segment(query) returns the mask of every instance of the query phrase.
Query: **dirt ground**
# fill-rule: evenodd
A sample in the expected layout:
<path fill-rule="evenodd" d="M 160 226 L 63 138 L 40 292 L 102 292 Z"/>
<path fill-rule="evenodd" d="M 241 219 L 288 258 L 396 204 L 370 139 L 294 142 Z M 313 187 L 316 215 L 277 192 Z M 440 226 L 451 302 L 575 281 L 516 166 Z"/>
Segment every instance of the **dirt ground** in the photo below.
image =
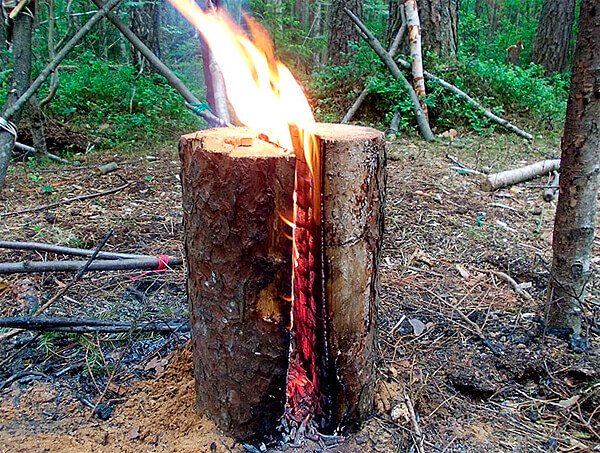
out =
<path fill-rule="evenodd" d="M 381 268 L 378 383 L 375 415 L 337 446 L 308 443 L 298 450 L 283 446 L 277 451 L 388 452 L 416 452 L 414 428 L 407 417 L 406 398 L 414 405 L 426 452 L 569 452 L 600 451 L 600 305 L 596 276 L 590 281 L 585 314 L 585 341 L 573 342 L 545 328 L 545 290 L 549 276 L 554 203 L 541 200 L 547 177 L 492 193 L 481 191 L 477 176 L 466 174 L 446 157 L 447 152 L 469 167 L 495 171 L 558 155 L 556 149 L 541 140 L 530 144 L 502 134 L 482 137 L 466 135 L 429 144 L 414 139 L 396 138 L 388 147 L 386 231 Z M 195 412 L 189 332 L 181 331 L 166 335 L 22 333 L 0 344 L 0 451 L 7 452 L 225 452 L 262 451 L 262 445 L 245 446 L 221 433 L 213 423 Z M 40 166 L 28 161 L 14 164 L 0 198 L 0 239 L 35 241 L 94 249 L 111 228 L 115 231 L 103 250 L 133 253 L 183 255 L 178 160 L 175 149 L 159 149 L 127 155 L 80 155 L 81 167 Z M 184 267 L 178 265 L 164 272 L 142 275 L 140 271 L 88 272 L 49 309 L 47 315 L 135 321 L 186 318 Z M 72 280 L 72 273 L 43 273 L 0 276 L 0 316 L 28 315 Z M 121 186 L 125 181 L 131 184 L 119 192 L 29 213 L 11 213 Z M 0 249 L 0 262 L 67 259 L 53 254 Z M 116 160 L 119 170 L 103 175 L 95 171 L 96 165 Z M 598 239 L 594 243 L 594 270 L 600 258 Z M 505 278 L 506 274 L 521 286 L 515 289 Z"/>

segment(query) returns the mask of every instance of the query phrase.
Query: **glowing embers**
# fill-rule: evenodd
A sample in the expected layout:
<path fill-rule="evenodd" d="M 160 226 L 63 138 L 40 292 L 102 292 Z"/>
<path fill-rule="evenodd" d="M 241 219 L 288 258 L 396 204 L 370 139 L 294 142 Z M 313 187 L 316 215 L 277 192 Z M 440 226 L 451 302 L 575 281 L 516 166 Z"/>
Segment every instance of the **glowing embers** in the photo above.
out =
<path fill-rule="evenodd" d="M 317 140 L 313 135 L 291 125 L 290 129 L 296 158 L 294 197 L 292 295 L 292 314 L 291 339 L 287 386 L 287 399 L 285 419 L 292 427 L 306 426 L 307 422 L 312 419 L 318 427 L 325 428 L 329 421 L 327 414 L 329 410 L 328 386 L 329 376 L 328 344 L 327 337 L 327 315 L 325 291 L 324 249 L 322 233 L 322 225 L 321 162 Z M 315 156 L 311 163 L 307 162 L 306 156 Z M 306 147 L 312 147 L 311 151 L 306 153 Z"/>

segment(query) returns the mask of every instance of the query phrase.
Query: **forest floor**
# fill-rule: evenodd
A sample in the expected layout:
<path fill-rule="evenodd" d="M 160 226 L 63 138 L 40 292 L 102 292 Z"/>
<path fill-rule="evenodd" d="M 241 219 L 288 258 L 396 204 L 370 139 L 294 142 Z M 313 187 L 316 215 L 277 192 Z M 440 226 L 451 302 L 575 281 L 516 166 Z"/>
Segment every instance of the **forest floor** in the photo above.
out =
<path fill-rule="evenodd" d="M 486 136 L 458 136 L 450 146 L 446 138 L 432 144 L 409 138 L 396 138 L 388 147 L 386 229 L 380 273 L 381 279 L 376 414 L 329 452 L 416 452 L 412 427 L 406 416 L 405 396 L 409 397 L 417 412 L 426 452 L 569 452 L 600 451 L 600 303 L 596 277 L 590 282 L 585 325 L 589 349 L 544 329 L 545 289 L 548 282 L 555 203 L 542 201 L 546 177 L 492 193 L 481 192 L 476 177 L 453 169 L 446 152 L 472 167 L 500 170 L 558 155 L 558 150 L 541 141 L 530 144 L 505 135 L 494 134 Z M 148 335 L 36 334 L 25 332 L 0 344 L 0 452 L 102 452 L 238 452 L 251 451 L 220 432 L 213 423 L 195 412 L 189 332 Z M 95 248 L 110 229 L 115 231 L 103 251 L 182 255 L 182 221 L 178 158 L 174 147 L 125 156 L 89 154 L 81 157 L 84 166 L 70 169 L 24 162 L 13 165 L 0 198 L 0 238 Z M 141 271 L 88 272 L 45 314 L 136 321 L 160 318 L 178 318 L 187 316 L 184 267 L 141 276 Z M 71 273 L 9 274 L 0 279 L 0 316 L 25 315 L 57 292 L 74 277 Z M 3 214 L 120 186 L 123 178 L 132 184 L 120 192 L 33 213 Z M 0 250 L 0 262 L 55 259 L 66 257 L 30 252 Z M 93 167 L 115 159 L 119 170 L 102 176 Z M 519 294 L 497 272 L 510 275 L 527 295 Z M 299 452 L 324 451 L 323 445 L 308 443 Z M 91 410 L 110 380 L 110 384 L 96 415 Z M 600 261 L 600 242 L 594 241 L 593 267 Z"/>

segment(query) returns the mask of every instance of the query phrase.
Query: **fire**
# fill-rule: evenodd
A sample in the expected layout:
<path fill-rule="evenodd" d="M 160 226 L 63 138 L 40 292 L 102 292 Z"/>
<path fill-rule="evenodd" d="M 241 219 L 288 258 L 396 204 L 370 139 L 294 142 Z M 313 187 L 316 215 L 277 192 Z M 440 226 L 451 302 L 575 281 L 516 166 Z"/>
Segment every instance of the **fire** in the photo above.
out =
<path fill-rule="evenodd" d="M 311 109 L 302 89 L 286 66 L 275 58 L 272 42 L 264 29 L 257 23 L 246 17 L 252 39 L 248 38 L 240 27 L 225 14 L 217 11 L 203 12 L 195 2 L 187 0 L 169 0 L 205 37 L 222 72 L 228 99 L 240 121 L 245 125 L 268 136 L 270 140 L 294 152 L 297 156 L 293 220 L 282 219 L 292 228 L 293 254 L 291 313 L 292 344 L 288 374 L 286 418 L 295 423 L 305 423 L 311 415 L 323 415 L 321 392 L 327 365 L 327 346 L 325 322 L 321 220 L 321 170 L 320 147 L 315 133 L 316 125 Z"/>

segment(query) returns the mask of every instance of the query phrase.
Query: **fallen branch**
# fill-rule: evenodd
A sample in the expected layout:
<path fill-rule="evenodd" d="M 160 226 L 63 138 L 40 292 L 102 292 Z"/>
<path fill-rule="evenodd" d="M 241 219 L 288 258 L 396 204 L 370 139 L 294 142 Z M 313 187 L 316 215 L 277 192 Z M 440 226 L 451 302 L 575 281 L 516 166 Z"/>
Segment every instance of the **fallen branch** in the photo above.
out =
<path fill-rule="evenodd" d="M 181 265 L 184 261 L 180 258 L 171 258 L 164 260 L 160 257 L 152 257 L 154 258 L 96 260 L 88 266 L 88 270 L 93 271 L 120 270 L 131 270 L 135 269 L 144 270 L 159 270 L 164 268 L 167 260 L 169 265 Z M 82 269 L 86 263 L 82 261 L 27 261 L 29 262 L 11 263 L 0 263 L 0 274 L 28 273 L 49 272 L 55 272 L 78 271 Z"/>
<path fill-rule="evenodd" d="M 344 8 L 344 10 L 362 33 L 362 37 L 371 47 L 388 68 L 391 73 L 407 90 L 413 105 L 413 109 L 419 129 L 425 140 L 434 142 L 435 138 L 431 130 L 425 114 L 421 108 L 420 101 L 413 88 L 388 52 L 384 49 L 379 41 L 351 10 Z"/>
<path fill-rule="evenodd" d="M 532 164 L 519 168 L 492 174 L 482 180 L 481 186 L 484 191 L 492 191 L 504 187 L 520 183 L 529 180 L 536 176 L 541 176 L 554 171 L 558 170 L 560 163 L 560 159 L 549 159 Z"/>
<path fill-rule="evenodd" d="M 158 73 L 162 75 L 173 88 L 187 101 L 186 106 L 195 113 L 205 119 L 211 126 L 228 126 L 227 122 L 216 116 L 209 110 L 200 110 L 196 107 L 203 104 L 168 67 L 145 45 L 117 15 L 113 13 L 108 13 L 107 17 L 113 24 L 130 42 L 152 65 Z M 100 8 L 104 8 L 102 0 L 93 0 L 96 5 Z"/>
<path fill-rule="evenodd" d="M 517 283 L 514 279 L 507 274 L 503 272 L 494 270 L 486 269 L 482 269 L 476 268 L 475 270 L 479 272 L 491 274 L 496 276 L 506 282 L 510 284 L 514 291 L 525 300 L 529 301 L 533 300 L 533 296 L 523 289 L 521 285 Z"/>
<path fill-rule="evenodd" d="M 0 248 L 16 250 L 29 250 L 47 252 L 59 254 L 78 256 L 91 256 L 95 250 L 68 247 L 36 242 L 0 241 Z M 155 258 L 151 255 L 129 254 L 125 253 L 107 252 L 100 251 L 97 256 L 98 258 L 107 259 L 124 259 L 147 258 Z"/>
<path fill-rule="evenodd" d="M 521 129 L 504 119 L 494 114 L 470 96 L 458 88 L 444 80 L 424 70 L 424 75 L 426 79 L 439 83 L 443 87 L 447 89 L 466 101 L 479 110 L 485 117 L 522 137 L 528 140 L 533 140 L 533 135 Z M 406 69 L 410 69 L 411 65 L 409 62 L 401 58 L 396 58 L 396 60 L 400 65 Z"/>
<path fill-rule="evenodd" d="M 185 319 L 162 320 L 158 320 L 143 322 L 132 322 L 77 318 L 57 317 L 48 317 L 21 316 L 17 317 L 8 317 L 0 318 L 0 328 L 17 328 L 25 330 L 87 333 L 92 332 L 112 333 L 133 332 L 154 332 L 169 333 L 175 331 L 180 331 L 189 326 L 189 320 Z"/>
<path fill-rule="evenodd" d="M 40 154 L 53 161 L 64 164 L 70 164 L 70 161 L 59 157 L 47 151 L 42 151 L 30 146 L 18 142 L 14 142 L 14 147 L 21 150 L 29 153 Z"/>
<path fill-rule="evenodd" d="M 123 190 L 132 184 L 129 182 L 113 189 L 93 194 L 86 195 L 63 200 L 62 201 L 46 205 L 18 211 L 12 211 L 4 213 L 0 213 L 0 218 L 29 213 L 50 209 L 55 207 L 72 203 L 76 201 L 80 201 L 112 194 Z"/>

